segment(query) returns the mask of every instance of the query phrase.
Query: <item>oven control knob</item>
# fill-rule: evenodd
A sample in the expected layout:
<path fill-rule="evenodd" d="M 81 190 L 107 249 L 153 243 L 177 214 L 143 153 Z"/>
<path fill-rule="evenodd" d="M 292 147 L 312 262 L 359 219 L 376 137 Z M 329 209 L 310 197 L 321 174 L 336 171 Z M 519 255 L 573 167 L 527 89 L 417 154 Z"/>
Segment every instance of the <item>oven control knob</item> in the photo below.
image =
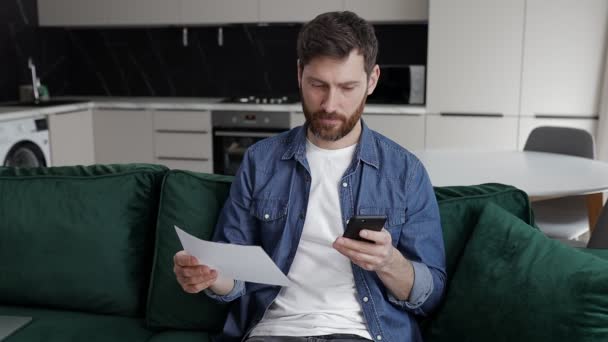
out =
<path fill-rule="evenodd" d="M 270 120 L 267 116 L 265 119 L 264 117 L 264 121 L 267 125 L 270 121 Z"/>
<path fill-rule="evenodd" d="M 238 120 L 236 116 L 233 116 L 231 121 L 233 122 L 231 123 L 237 123 L 237 119 Z"/>

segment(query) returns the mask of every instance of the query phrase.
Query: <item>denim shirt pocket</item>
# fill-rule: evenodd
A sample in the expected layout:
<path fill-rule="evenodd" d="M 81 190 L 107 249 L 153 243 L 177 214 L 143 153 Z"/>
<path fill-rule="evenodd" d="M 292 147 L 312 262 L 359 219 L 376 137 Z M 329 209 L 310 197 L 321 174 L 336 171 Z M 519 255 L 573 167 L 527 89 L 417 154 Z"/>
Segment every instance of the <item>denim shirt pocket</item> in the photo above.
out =
<path fill-rule="evenodd" d="M 252 205 L 250 209 L 250 214 L 259 220 L 262 224 L 271 225 L 275 224 L 283 220 L 287 214 L 288 209 L 286 200 L 276 199 L 255 199 L 252 201 Z"/>
<path fill-rule="evenodd" d="M 392 240 L 392 245 L 397 246 L 401 234 L 402 228 L 406 221 L 406 208 L 396 208 L 374 207 L 359 207 L 359 215 L 382 215 L 387 217 L 385 228 L 390 232 Z"/>

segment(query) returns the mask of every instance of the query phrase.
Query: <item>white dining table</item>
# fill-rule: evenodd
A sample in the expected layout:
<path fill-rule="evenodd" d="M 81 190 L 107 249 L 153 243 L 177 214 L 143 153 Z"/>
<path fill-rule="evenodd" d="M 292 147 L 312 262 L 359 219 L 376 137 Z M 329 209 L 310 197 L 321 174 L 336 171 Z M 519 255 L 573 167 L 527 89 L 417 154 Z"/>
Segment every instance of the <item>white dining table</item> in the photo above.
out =
<path fill-rule="evenodd" d="M 608 163 L 596 160 L 560 154 L 526 151 L 496 151 L 444 149 L 412 151 L 421 161 L 425 167 L 434 186 L 476 185 L 486 183 L 500 183 L 514 186 L 526 192 L 532 201 L 537 201 L 573 195 L 587 195 L 587 204 L 589 211 L 590 227 L 594 227 L 595 223 L 603 205 L 602 193 L 608 190 Z"/>

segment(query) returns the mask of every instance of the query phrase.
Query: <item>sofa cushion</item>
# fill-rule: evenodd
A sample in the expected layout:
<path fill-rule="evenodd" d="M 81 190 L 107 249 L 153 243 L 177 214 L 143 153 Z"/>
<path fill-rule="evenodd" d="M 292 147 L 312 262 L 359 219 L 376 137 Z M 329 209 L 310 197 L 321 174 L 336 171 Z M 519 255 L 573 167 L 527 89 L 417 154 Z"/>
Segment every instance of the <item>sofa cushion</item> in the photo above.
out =
<path fill-rule="evenodd" d="M 146 329 L 142 318 L 125 317 L 93 314 L 78 312 L 9 306 L 0 306 L 0 315 L 28 316 L 33 318 L 30 323 L 16 332 L 4 341 L 9 342 L 27 341 L 32 342 L 38 341 L 53 342 L 76 341 L 98 342 L 113 341 L 147 341 L 155 333 Z"/>
<path fill-rule="evenodd" d="M 606 292 L 608 281 L 608 261 L 567 246 L 548 238 L 542 233 L 496 205 L 489 203 L 484 209 L 473 232 L 447 291 L 445 300 L 430 328 L 425 341 L 608 341 L 608 298 Z"/>
<path fill-rule="evenodd" d="M 533 218 L 527 194 L 519 189 L 511 186 L 493 183 L 471 186 L 434 187 L 439 206 L 446 254 L 446 266 L 449 280 L 453 274 L 473 229 L 477 223 L 480 212 L 488 202 L 494 203 L 516 216 L 528 224 L 533 224 Z"/>
<path fill-rule="evenodd" d="M 177 282 L 173 269 L 173 255 L 183 249 L 174 229 L 174 225 L 199 238 L 207 240 L 211 238 L 217 219 L 227 197 L 233 177 L 197 173 L 184 171 L 170 171 L 166 176 L 162 186 L 157 227 L 154 262 L 147 307 L 146 320 L 148 326 L 182 329 L 201 329 L 213 332 L 222 330 L 228 309 L 226 304 L 219 304 L 207 297 L 204 293 L 190 294 L 184 292 Z"/>
<path fill-rule="evenodd" d="M 31 169 L 0 168 L 0 193 L 4 197 L 0 204 L 0 303 L 15 305 L 36 305 L 54 308 L 123 315 L 142 315 L 149 276 L 152 246 L 160 185 L 167 168 L 159 166 L 134 164 L 79 167 L 66 167 Z"/>

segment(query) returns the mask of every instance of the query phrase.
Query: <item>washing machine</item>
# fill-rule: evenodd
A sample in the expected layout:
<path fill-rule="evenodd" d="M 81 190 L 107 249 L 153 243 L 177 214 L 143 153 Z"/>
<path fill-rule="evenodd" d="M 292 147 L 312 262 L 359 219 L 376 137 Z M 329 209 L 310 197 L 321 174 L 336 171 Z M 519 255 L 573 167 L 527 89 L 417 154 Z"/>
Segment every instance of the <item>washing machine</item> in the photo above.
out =
<path fill-rule="evenodd" d="M 46 117 L 31 117 L 28 118 L 0 121 L 0 160 L 2 166 L 21 167 L 47 167 L 51 165 L 48 122 Z"/>

